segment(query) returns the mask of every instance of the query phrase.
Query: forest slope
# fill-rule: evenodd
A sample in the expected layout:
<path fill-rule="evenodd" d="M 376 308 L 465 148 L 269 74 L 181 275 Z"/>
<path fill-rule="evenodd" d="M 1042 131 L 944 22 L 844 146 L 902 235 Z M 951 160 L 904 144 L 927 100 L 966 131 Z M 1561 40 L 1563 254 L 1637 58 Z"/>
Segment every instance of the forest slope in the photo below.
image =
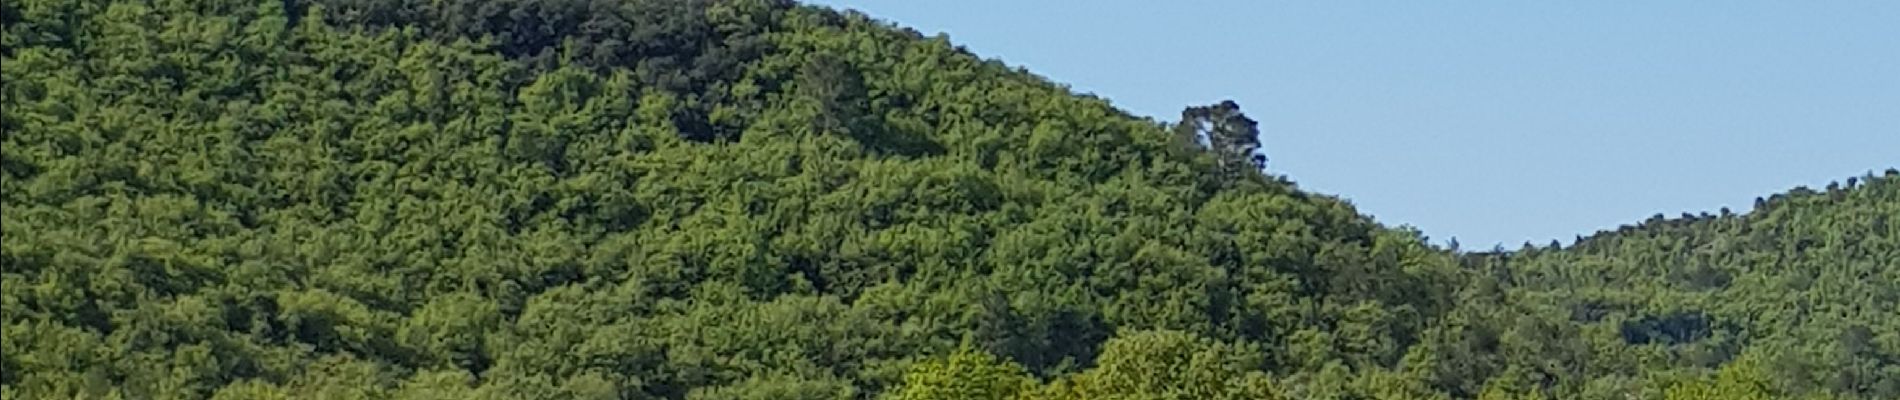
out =
<path fill-rule="evenodd" d="M 780 1 L 512 0 L 131 1 L 27 0 L 0 2 L 0 132 L 0 395 L 9 398 L 541 398 L 840 399 L 867 398 L 1591 398 L 1612 393 L 1699 398 L 1743 393 L 1891 398 L 1896 390 L 1894 198 L 1893 174 L 1819 194 L 1796 195 L 1748 216 L 1664 222 L 1591 239 L 1574 249 L 1464 255 L 1430 246 L 1418 232 L 1381 226 L 1334 197 L 1302 192 L 1285 179 L 1249 169 L 1250 149 L 1130 115 L 1030 74 L 864 16 Z M 1759 378 L 1761 369 L 1797 366 L 1809 375 Z M 1221 114 L 1227 104 L 1183 113 Z"/>
<path fill-rule="evenodd" d="M 1592 399 L 1630 390 L 1649 380 L 1731 366 L 1730 375 L 1748 375 L 1765 392 L 1787 397 L 1838 395 L 1871 398 L 1900 398 L 1900 172 L 1889 169 L 1881 176 L 1867 175 L 1828 185 L 1824 192 L 1803 188 L 1757 200 L 1754 211 L 1740 215 L 1727 210 L 1670 219 L 1658 214 L 1641 223 L 1581 239 L 1569 248 L 1527 247 L 1514 252 L 1465 254 L 1465 266 L 1483 274 L 1467 284 L 1460 308 L 1441 323 L 1463 350 L 1448 357 L 1469 368 L 1453 372 L 1455 382 L 1498 373 L 1501 364 L 1547 381 L 1562 382 Z M 1520 348 L 1469 353 L 1477 343 L 1515 341 Z M 1513 353 L 1525 361 L 1496 364 L 1497 357 Z"/>

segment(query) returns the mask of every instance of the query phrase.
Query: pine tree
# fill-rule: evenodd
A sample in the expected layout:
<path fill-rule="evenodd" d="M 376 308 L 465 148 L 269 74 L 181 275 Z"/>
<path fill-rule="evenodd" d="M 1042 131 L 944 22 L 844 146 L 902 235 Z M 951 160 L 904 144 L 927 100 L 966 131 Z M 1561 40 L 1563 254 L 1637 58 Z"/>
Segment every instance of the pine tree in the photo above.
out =
<path fill-rule="evenodd" d="M 1267 158 L 1260 151 L 1259 129 L 1256 121 L 1246 116 L 1235 101 L 1227 100 L 1213 105 L 1189 107 L 1182 112 L 1181 119 L 1174 128 L 1176 137 L 1215 154 L 1219 164 L 1222 175 L 1230 179 L 1241 177 L 1245 172 L 1257 172 L 1264 169 Z"/>

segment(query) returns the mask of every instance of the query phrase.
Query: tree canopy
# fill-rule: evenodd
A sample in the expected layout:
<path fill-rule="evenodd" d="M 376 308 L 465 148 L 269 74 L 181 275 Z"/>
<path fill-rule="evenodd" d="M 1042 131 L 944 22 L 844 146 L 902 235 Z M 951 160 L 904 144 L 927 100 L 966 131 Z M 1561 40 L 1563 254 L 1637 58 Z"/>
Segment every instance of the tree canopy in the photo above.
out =
<path fill-rule="evenodd" d="M 1900 173 L 1855 177 L 1846 184 L 1773 196 L 1748 213 L 1659 218 L 1563 246 L 1475 253 L 1438 248 L 1417 230 L 1382 225 L 1336 197 L 1302 191 L 1286 177 L 1264 172 L 1258 125 L 1232 102 L 1190 107 L 1172 124 L 1134 117 L 1110 104 L 952 44 L 858 14 L 774 0 L 198 0 L 9 0 L 0 4 L 0 398 L 643 399 L 1135 399 L 1900 398 Z"/>

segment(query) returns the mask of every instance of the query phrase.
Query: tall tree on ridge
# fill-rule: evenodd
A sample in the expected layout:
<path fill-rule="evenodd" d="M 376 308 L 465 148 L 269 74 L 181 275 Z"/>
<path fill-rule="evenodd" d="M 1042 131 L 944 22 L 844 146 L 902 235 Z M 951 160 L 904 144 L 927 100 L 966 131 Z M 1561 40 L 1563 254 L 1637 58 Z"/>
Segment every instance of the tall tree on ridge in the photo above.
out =
<path fill-rule="evenodd" d="M 1205 106 L 1189 107 L 1183 110 L 1180 122 L 1174 127 L 1177 137 L 1214 153 L 1218 157 L 1221 173 L 1228 178 L 1234 178 L 1250 168 L 1255 171 L 1263 170 L 1267 158 L 1259 152 L 1261 146 L 1257 122 L 1245 115 L 1235 101 L 1225 100 L 1217 104 Z"/>

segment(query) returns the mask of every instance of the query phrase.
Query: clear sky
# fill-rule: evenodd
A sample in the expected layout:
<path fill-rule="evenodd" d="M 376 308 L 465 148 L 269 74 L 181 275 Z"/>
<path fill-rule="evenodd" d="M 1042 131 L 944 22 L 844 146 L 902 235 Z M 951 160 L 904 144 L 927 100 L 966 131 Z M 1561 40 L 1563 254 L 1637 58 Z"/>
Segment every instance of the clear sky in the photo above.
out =
<path fill-rule="evenodd" d="M 1260 124 L 1271 171 L 1288 175 L 1307 189 L 1343 196 L 1384 223 L 1417 226 L 1438 243 L 1455 236 L 1466 249 L 1562 239 L 1641 220 L 1653 214 L 1749 209 L 1754 199 L 1803 185 L 1816 188 L 1863 173 L 1900 166 L 1900 1 L 1499 1 L 1409 2 L 1400 1 L 830 0 L 815 3 L 847 7 L 930 34 L 942 33 L 984 57 L 997 58 L 1110 100 L 1129 111 L 1172 122 L 1183 106 L 1233 99 Z"/>

